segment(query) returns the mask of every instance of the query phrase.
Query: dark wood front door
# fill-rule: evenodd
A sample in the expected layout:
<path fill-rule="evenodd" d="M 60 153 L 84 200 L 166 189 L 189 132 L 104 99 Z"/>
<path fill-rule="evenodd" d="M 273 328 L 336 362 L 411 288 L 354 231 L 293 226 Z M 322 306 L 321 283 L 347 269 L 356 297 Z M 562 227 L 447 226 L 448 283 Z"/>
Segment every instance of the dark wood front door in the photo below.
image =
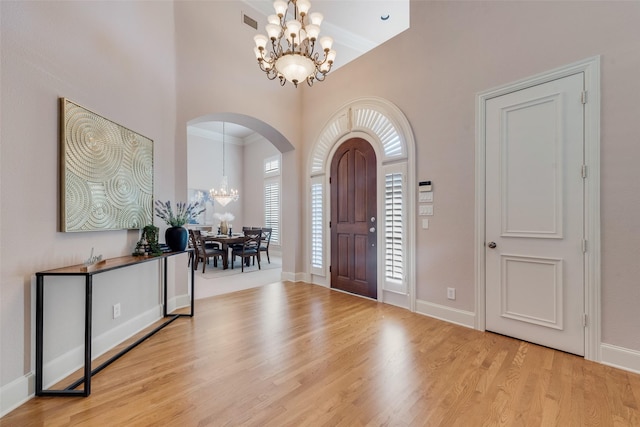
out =
<path fill-rule="evenodd" d="M 331 287 L 371 298 L 377 298 L 377 251 L 376 176 L 376 155 L 370 144 L 363 139 L 353 138 L 343 143 L 336 152 L 331 164 Z"/>

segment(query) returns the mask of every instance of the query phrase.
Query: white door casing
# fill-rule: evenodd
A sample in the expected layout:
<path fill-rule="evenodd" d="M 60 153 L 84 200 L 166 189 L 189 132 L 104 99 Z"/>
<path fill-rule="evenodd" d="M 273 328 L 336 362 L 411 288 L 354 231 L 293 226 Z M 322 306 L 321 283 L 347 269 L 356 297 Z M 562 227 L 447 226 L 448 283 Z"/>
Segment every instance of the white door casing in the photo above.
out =
<path fill-rule="evenodd" d="M 584 354 L 583 316 L 584 312 L 583 255 L 583 179 L 582 175 L 583 155 L 583 72 L 487 100 L 486 106 L 486 238 L 488 243 L 486 249 L 486 329 L 580 355 Z"/>
<path fill-rule="evenodd" d="M 595 57 L 478 95 L 476 161 L 476 329 L 487 329 L 583 355 L 588 359 L 599 360 L 600 326 L 599 159 L 599 58 Z M 558 119 L 573 116 L 573 125 Z M 485 243 L 496 242 L 495 249 L 486 248 Z M 528 124 L 533 117 L 537 125 Z M 540 121 L 554 123 L 542 125 Z"/>

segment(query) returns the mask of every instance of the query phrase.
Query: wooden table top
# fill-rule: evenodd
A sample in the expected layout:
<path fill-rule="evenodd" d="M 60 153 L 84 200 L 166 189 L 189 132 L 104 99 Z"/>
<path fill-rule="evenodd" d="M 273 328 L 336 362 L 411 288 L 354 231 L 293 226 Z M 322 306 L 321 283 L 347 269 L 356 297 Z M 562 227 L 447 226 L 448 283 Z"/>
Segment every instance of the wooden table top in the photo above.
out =
<path fill-rule="evenodd" d="M 132 255 L 110 258 L 89 266 L 82 264 L 73 265 L 39 272 L 36 273 L 36 276 L 53 275 L 92 275 L 132 265 L 146 262 L 161 259 L 180 254 L 188 253 L 194 249 L 188 248 L 184 251 L 167 252 L 160 255 L 133 256 Z"/>
<path fill-rule="evenodd" d="M 202 236 L 207 241 L 220 242 L 218 243 L 228 244 L 243 243 L 247 238 L 242 234 L 235 234 L 230 237 L 228 235 L 224 235 L 210 234 L 208 235 L 203 233 Z"/>

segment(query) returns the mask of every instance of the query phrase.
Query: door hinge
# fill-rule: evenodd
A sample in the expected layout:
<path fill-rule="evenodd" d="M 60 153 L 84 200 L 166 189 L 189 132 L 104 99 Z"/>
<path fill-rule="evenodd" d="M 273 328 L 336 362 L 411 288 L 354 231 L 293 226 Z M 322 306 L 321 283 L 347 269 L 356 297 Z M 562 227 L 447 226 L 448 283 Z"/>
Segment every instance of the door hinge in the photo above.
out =
<path fill-rule="evenodd" d="M 332 182 L 332 178 L 330 176 L 329 178 L 329 184 L 333 183 Z"/>
<path fill-rule="evenodd" d="M 332 221 L 329 221 L 329 228 L 333 227 L 332 226 Z"/>
<path fill-rule="evenodd" d="M 585 253 L 587 252 L 587 241 L 588 240 L 584 239 L 582 241 L 582 252 Z"/>
<path fill-rule="evenodd" d="M 332 270 L 332 266 L 330 264 L 329 269 L 330 274 Z"/>
<path fill-rule="evenodd" d="M 588 325 L 588 315 L 585 313 L 583 313 L 583 327 L 587 327 Z"/>
<path fill-rule="evenodd" d="M 582 165 L 581 170 L 582 179 L 587 178 L 588 172 L 587 165 Z"/>
<path fill-rule="evenodd" d="M 587 102 L 587 91 L 582 91 L 581 96 L 581 102 L 582 104 L 586 104 Z"/>

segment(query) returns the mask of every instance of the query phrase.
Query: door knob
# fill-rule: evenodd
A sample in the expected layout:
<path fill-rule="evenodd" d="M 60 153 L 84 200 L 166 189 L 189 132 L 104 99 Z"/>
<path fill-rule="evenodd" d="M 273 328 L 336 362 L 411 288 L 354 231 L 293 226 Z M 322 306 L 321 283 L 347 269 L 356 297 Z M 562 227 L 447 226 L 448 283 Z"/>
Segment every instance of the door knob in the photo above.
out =
<path fill-rule="evenodd" d="M 497 246 L 498 245 L 494 242 L 489 242 L 487 246 L 492 249 L 496 248 Z"/>

